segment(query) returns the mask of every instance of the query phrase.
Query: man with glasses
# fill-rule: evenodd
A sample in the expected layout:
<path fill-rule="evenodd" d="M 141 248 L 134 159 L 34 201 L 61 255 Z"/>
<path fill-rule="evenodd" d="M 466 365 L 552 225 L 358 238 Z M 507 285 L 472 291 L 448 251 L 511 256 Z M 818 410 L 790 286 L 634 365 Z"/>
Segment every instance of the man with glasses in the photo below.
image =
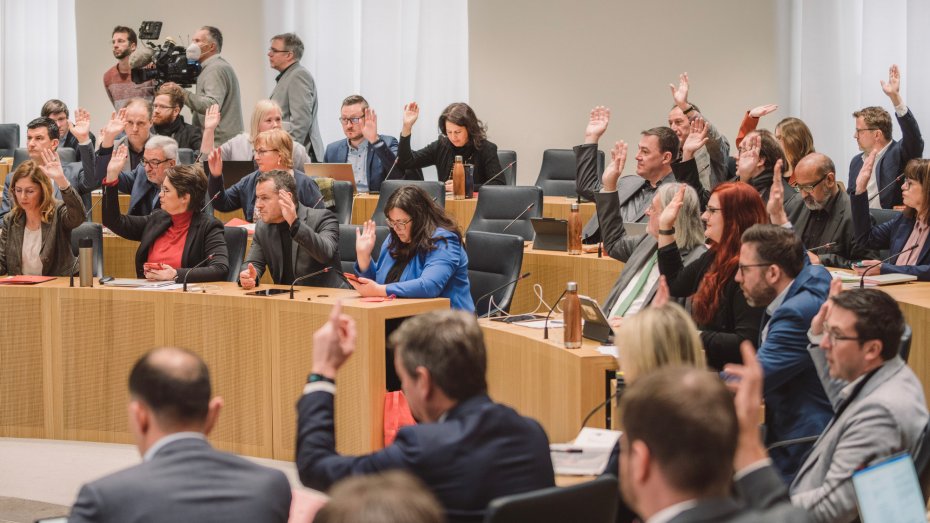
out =
<path fill-rule="evenodd" d="M 382 182 L 395 163 L 398 146 L 397 138 L 378 134 L 377 116 L 374 110 L 370 108 L 367 101 L 361 95 L 352 95 L 343 100 L 339 119 L 346 138 L 327 145 L 323 161 L 327 163 L 348 163 L 352 164 L 357 188 L 359 192 L 379 191 Z M 403 173 L 391 174 L 397 179 L 403 179 Z"/>
<path fill-rule="evenodd" d="M 823 267 L 809 264 L 802 241 L 790 228 L 767 224 L 752 226 L 743 233 L 736 278 L 749 305 L 755 307 L 765 307 L 757 357 L 764 371 L 766 444 L 820 434 L 832 415 L 833 411 L 807 350 L 807 331 L 814 317 L 827 297 L 831 280 L 828 272 Z M 788 483 L 794 477 L 810 445 L 793 445 L 773 449 L 771 453 L 774 464 Z M 773 207 L 779 205 L 780 195 L 773 194 Z"/>
<path fill-rule="evenodd" d="M 897 179 L 911 159 L 921 157 L 924 145 L 918 124 L 913 114 L 905 104 L 900 94 L 900 73 L 897 65 L 891 65 L 888 82 L 881 82 L 883 92 L 889 97 L 895 109 L 897 119 L 902 132 L 902 141 L 892 140 L 892 122 L 889 114 L 885 109 L 875 106 L 867 107 L 853 113 L 855 120 L 855 138 L 861 153 L 855 156 L 850 163 L 848 191 L 854 191 L 857 176 L 862 168 L 864 160 L 871 152 L 877 151 L 872 174 L 868 187 L 869 207 L 890 209 L 902 203 L 901 181 Z"/>
<path fill-rule="evenodd" d="M 202 135 L 201 128 L 186 123 L 180 112 L 184 105 L 185 91 L 178 86 L 165 84 L 159 88 L 154 99 L 152 118 L 152 132 L 157 135 L 170 137 L 176 141 L 179 148 L 185 148 L 197 151 L 201 149 Z"/>
<path fill-rule="evenodd" d="M 270 66 L 279 73 L 276 78 L 276 84 L 270 97 L 281 107 L 283 121 L 291 123 L 289 132 L 295 141 L 305 146 L 312 160 L 316 162 L 324 156 L 323 144 L 317 120 L 318 100 L 314 80 L 308 69 L 299 63 L 304 51 L 304 46 L 300 38 L 295 33 L 286 33 L 273 36 L 268 52 Z"/>

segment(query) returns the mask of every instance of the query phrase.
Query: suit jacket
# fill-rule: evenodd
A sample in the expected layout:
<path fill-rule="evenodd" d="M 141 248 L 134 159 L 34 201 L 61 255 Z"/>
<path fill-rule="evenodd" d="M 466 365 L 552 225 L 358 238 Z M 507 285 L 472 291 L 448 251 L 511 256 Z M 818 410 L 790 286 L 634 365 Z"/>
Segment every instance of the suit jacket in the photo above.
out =
<path fill-rule="evenodd" d="M 237 456 L 215 450 L 206 441 L 189 438 L 174 441 L 164 446 L 148 461 L 110 475 L 82 486 L 69 518 L 70 523 L 175 523 L 189 521 L 206 523 L 287 522 L 292 493 L 287 478 L 279 471 L 260 466 Z"/>
<path fill-rule="evenodd" d="M 457 148 L 444 136 L 417 151 L 412 151 L 410 143 L 411 136 L 401 136 L 398 145 L 398 163 L 397 168 L 405 168 L 405 179 L 415 179 L 422 180 L 423 176 L 420 168 L 432 165 L 436 167 L 438 181 L 443 182 L 450 179 L 455 156 L 459 155 L 463 156 L 464 163 L 474 165 L 473 177 L 475 192 L 490 180 L 490 185 L 506 185 L 506 179 L 504 173 L 494 178 L 502 170 L 497 152 L 497 145 L 485 139 L 480 148 L 474 148 L 470 142 L 461 148 Z M 398 174 L 392 173 L 391 180 L 399 179 Z"/>
<path fill-rule="evenodd" d="M 326 209 L 311 209 L 298 203 L 297 218 L 289 229 L 291 240 L 291 265 L 295 279 L 330 266 L 333 270 L 299 282 L 302 285 L 321 287 L 344 288 L 343 280 L 333 271 L 342 271 L 339 253 L 339 224 L 335 215 Z M 270 266 L 272 279 L 276 283 L 291 284 L 283 281 L 284 263 L 281 247 L 282 243 L 278 226 L 259 221 L 256 225 L 251 247 L 244 263 L 245 268 L 250 262 L 256 269 L 258 276 L 256 282 L 260 279 L 266 268 Z"/>
<path fill-rule="evenodd" d="M 215 55 L 201 62 L 202 70 L 197 78 L 195 94 L 188 92 L 185 103 L 191 110 L 193 126 L 203 129 L 205 112 L 214 104 L 218 104 L 222 118 L 215 132 L 215 146 L 219 146 L 236 135 L 243 131 L 243 123 L 239 82 L 235 72 L 231 65 L 221 55 Z"/>
<path fill-rule="evenodd" d="M 788 216 L 796 215 L 798 212 L 797 208 L 803 205 L 803 201 L 800 195 L 788 182 L 787 178 L 782 178 L 783 196 L 783 204 L 785 211 Z M 759 193 L 762 199 L 763 203 L 767 205 L 774 175 L 774 170 L 766 170 L 749 180 L 749 184 L 753 186 Z"/>
<path fill-rule="evenodd" d="M 80 163 L 83 159 L 82 151 L 79 146 L 80 145 L 77 139 L 69 130 L 63 139 L 60 139 L 58 149 L 68 148 L 72 149 L 76 152 L 77 160 Z M 91 145 L 92 150 L 96 148 L 96 137 L 91 131 L 89 134 L 89 138 L 91 142 L 90 147 Z"/>
<path fill-rule="evenodd" d="M 484 511 L 490 501 L 501 496 L 526 492 L 553 486 L 554 480 L 547 436 L 537 421 L 521 416 L 511 408 L 492 402 L 488 396 L 482 394 L 460 402 L 448 412 L 444 422 L 423 423 L 401 428 L 393 444 L 377 452 L 361 456 L 340 456 L 335 452 L 333 394 L 322 388 L 312 391 L 313 383 L 298 402 L 297 467 L 302 484 L 322 491 L 344 477 L 380 472 L 393 469 L 404 469 L 419 477 L 434 493 L 450 515 L 477 515 Z"/>
<path fill-rule="evenodd" d="M 314 80 L 309 71 L 298 62 L 295 62 L 278 77 L 270 98 L 279 104 L 282 110 L 282 119 L 291 124 L 289 131 L 294 140 L 306 146 L 307 150 L 317 162 L 323 157 L 324 149 L 318 123 L 318 100 Z"/>
<path fill-rule="evenodd" d="M 902 137 L 901 141 L 892 140 L 888 149 L 874 168 L 873 174 L 877 173 L 876 182 L 879 190 L 892 183 L 897 176 L 903 172 L 908 162 L 912 159 L 921 157 L 924 145 L 918 124 L 909 108 L 904 117 L 895 115 L 902 130 Z M 903 180 L 896 183 L 896 187 L 883 192 L 879 197 L 880 203 L 882 208 L 890 209 L 903 203 L 901 186 Z M 863 164 L 863 154 L 859 153 L 851 160 L 847 188 L 850 195 L 855 194 L 856 180 Z"/>
<path fill-rule="evenodd" d="M 128 214 L 135 216 L 144 216 L 160 208 L 160 187 L 149 181 L 142 163 L 138 163 L 134 169 L 130 168 L 130 163 L 128 159 L 125 166 L 119 175 L 117 188 L 120 193 L 130 194 L 130 200 Z M 120 144 L 116 142 L 113 147 L 107 148 L 101 147 L 98 151 L 98 160 L 96 165 L 94 182 L 98 188 L 106 178 L 107 168 L 114 149 Z"/>
<path fill-rule="evenodd" d="M 379 134 L 379 141 L 369 145 L 367 157 L 366 172 L 368 183 L 368 191 L 373 192 L 378 192 L 383 180 L 394 164 L 398 148 L 398 141 L 393 137 Z M 347 163 L 349 147 L 347 138 L 332 143 L 327 146 L 324 158 L 324 163 Z"/>
<path fill-rule="evenodd" d="M 899 356 L 885 362 L 868 380 L 838 418 L 832 420 L 817 441 L 791 485 L 792 500 L 795 504 L 809 509 L 817 521 L 842 523 L 855 520 L 858 515 L 856 493 L 850 477 L 857 469 L 901 451 L 916 452 L 922 432 L 928 421 L 928 413 L 921 383 L 914 373 Z M 824 352 L 818 345 L 811 345 L 809 351 L 824 388 L 835 408 L 848 399 L 850 382 L 831 379 Z"/>
<path fill-rule="evenodd" d="M 75 272 L 75 257 L 71 248 L 71 231 L 82 223 L 85 217 L 83 206 L 75 190 L 70 187 L 60 193 L 64 201 L 58 201 L 49 222 L 41 224 L 42 243 L 39 254 L 43 264 L 43 276 L 69 276 Z M 0 274 L 22 275 L 22 248 L 26 225 L 26 216 L 22 212 L 18 217 L 9 212 L 0 223 Z"/>
<path fill-rule="evenodd" d="M 92 202 L 91 195 L 92 191 L 99 188 L 100 184 L 95 175 L 95 167 L 97 158 L 91 143 L 78 147 L 78 152 L 82 161 L 62 164 L 63 171 L 70 184 L 77 192 L 85 208 L 87 221 L 90 220 Z M 12 209 L 13 203 L 11 197 L 10 186 L 15 169 L 5 177 L 2 198 L 2 203 L 0 203 L 0 219 Z M 56 184 L 52 182 L 55 199 L 62 200 L 61 192 Z"/>
<path fill-rule="evenodd" d="M 600 190 L 602 185 L 597 173 L 597 144 L 584 144 L 574 147 L 576 162 L 576 192 L 584 198 L 590 201 L 596 201 L 596 195 Z M 639 176 L 627 175 L 619 178 L 615 195 L 619 202 L 618 210 L 643 187 L 646 181 Z M 587 243 L 597 243 L 602 237 L 599 228 L 597 214 L 585 224 L 582 234 L 583 241 Z M 646 210 L 651 204 L 651 199 L 635 211 L 638 217 L 634 222 L 647 222 Z M 658 183 L 676 182 L 675 176 L 671 172 Z"/>
<path fill-rule="evenodd" d="M 855 239 L 849 195 L 839 189 L 835 198 L 827 210 L 830 214 L 821 234 L 813 239 L 808 248 L 824 245 L 833 242 L 837 244 L 833 247 L 817 251 L 823 265 L 831 267 L 850 268 L 852 260 L 872 259 L 876 256 L 875 252 L 862 246 Z M 803 198 L 801 204 L 796 206 L 793 214 L 788 217 L 798 235 L 802 237 L 812 212 L 803 203 Z"/>
<path fill-rule="evenodd" d="M 857 244 L 864 247 L 878 250 L 887 249 L 893 254 L 903 251 L 916 223 L 915 219 L 906 217 L 903 213 L 896 218 L 873 227 L 870 218 L 867 192 L 860 195 L 851 194 L 851 201 L 853 222 Z M 930 242 L 926 242 L 920 251 L 916 265 L 899 266 L 894 264 L 898 256 L 894 256 L 889 262 L 880 264 L 879 274 L 896 273 L 910 274 L 918 277 L 922 281 L 930 281 Z M 873 270 L 870 274 L 877 272 Z"/>
<path fill-rule="evenodd" d="M 177 273 L 176 282 L 200 282 L 225 280 L 229 270 L 228 254 L 223 225 L 216 217 L 194 210 L 182 254 L 181 267 L 176 267 Z M 131 240 L 140 242 L 135 258 L 137 277 L 144 278 L 144 264 L 148 259 L 149 251 L 156 240 L 172 226 L 172 216 L 160 208 L 145 216 L 122 215 L 119 208 L 118 193 L 111 187 L 104 190 L 102 216 L 103 225 L 119 236 Z M 191 268 L 205 260 L 211 253 L 214 257 L 206 264 L 196 268 Z"/>
<path fill-rule="evenodd" d="M 254 209 L 256 198 L 256 189 L 260 172 L 256 171 L 244 177 L 238 182 L 228 189 L 224 189 L 223 176 L 208 176 L 208 192 L 214 209 L 223 212 L 231 212 L 242 208 L 246 220 L 254 223 Z M 302 172 L 295 169 L 293 172 L 297 186 L 297 192 L 298 202 L 306 207 L 321 209 L 325 208 L 321 193 L 316 183 Z"/>

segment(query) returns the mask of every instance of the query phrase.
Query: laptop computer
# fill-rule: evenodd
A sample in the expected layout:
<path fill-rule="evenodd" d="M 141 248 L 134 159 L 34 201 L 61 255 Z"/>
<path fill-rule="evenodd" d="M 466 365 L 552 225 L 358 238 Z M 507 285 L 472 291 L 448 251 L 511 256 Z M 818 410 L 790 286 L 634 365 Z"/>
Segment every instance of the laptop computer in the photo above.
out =
<path fill-rule="evenodd" d="M 567 236 L 568 224 L 567 220 L 551 218 L 531 218 L 531 224 L 535 233 L 533 247 L 536 250 L 545 250 L 567 252 Z"/>
<path fill-rule="evenodd" d="M 251 160 L 246 161 L 223 161 L 223 181 L 225 189 L 229 189 L 243 178 L 257 170 L 255 163 Z M 203 161 L 203 168 L 208 177 L 212 175 L 207 161 Z"/>
<path fill-rule="evenodd" d="M 313 177 L 322 177 L 331 178 L 335 180 L 351 182 L 354 194 L 358 192 L 354 172 L 350 163 L 305 163 L 305 175 Z"/>
<path fill-rule="evenodd" d="M 906 452 L 888 457 L 875 464 L 854 473 L 852 479 L 858 503 L 860 516 L 863 523 L 895 522 L 908 523 L 926 523 L 926 511 L 920 485 L 912 457 Z"/>

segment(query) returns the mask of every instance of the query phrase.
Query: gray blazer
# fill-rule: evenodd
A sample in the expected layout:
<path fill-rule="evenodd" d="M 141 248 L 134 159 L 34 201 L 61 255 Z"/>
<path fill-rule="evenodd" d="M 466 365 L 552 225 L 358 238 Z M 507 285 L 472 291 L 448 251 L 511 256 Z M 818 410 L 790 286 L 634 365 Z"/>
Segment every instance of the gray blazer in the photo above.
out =
<path fill-rule="evenodd" d="M 856 497 L 851 477 L 856 469 L 903 450 L 913 454 L 920 441 L 920 436 L 929 418 L 922 386 L 918 378 L 899 356 L 887 361 L 869 380 L 838 418 L 834 418 L 821 435 L 796 476 L 790 488 L 793 503 L 808 509 L 817 521 L 842 523 L 855 520 L 858 514 Z M 849 393 L 848 382 L 831 379 L 824 351 L 817 346 L 811 345 L 809 351 L 828 397 L 836 409 Z"/>
<path fill-rule="evenodd" d="M 82 486 L 69 518 L 70 523 L 96 522 L 131 523 L 177 523 L 181 522 L 218 523 L 287 522 L 292 493 L 289 482 L 282 472 L 260 466 L 237 456 L 215 450 L 204 440 L 188 438 L 168 443 L 150 460 Z"/>
<path fill-rule="evenodd" d="M 833 202 L 828 220 L 821 235 L 812 242 L 807 248 L 817 247 L 832 242 L 836 242 L 836 246 L 816 252 L 824 265 L 832 267 L 850 268 L 852 260 L 873 259 L 877 257 L 876 253 L 859 245 L 855 240 L 852 218 L 850 199 L 848 194 L 838 188 L 837 200 Z M 801 201 L 788 217 L 798 235 L 802 236 L 812 212 Z"/>
<path fill-rule="evenodd" d="M 296 62 L 281 74 L 271 94 L 270 98 L 279 104 L 282 110 L 282 119 L 291 124 L 290 133 L 295 141 L 306 146 L 307 150 L 317 162 L 322 161 L 324 154 L 324 147 L 317 120 L 318 99 L 315 86 L 315 82 L 309 71 L 298 62 Z"/>
<path fill-rule="evenodd" d="M 322 287 L 343 288 L 347 287 L 336 271 L 341 271 L 341 263 L 339 253 L 339 225 L 336 216 L 330 211 L 323 209 L 312 209 L 298 203 L 297 219 L 290 228 L 293 273 L 295 278 L 317 271 L 326 267 L 332 267 L 330 271 L 300 282 L 301 285 Z M 278 226 L 257 221 L 252 244 L 243 266 L 244 270 L 251 263 L 257 271 L 257 281 L 260 279 L 266 268 L 270 267 L 272 279 L 276 284 L 283 281 L 283 253 L 281 249 L 281 239 Z"/>
<path fill-rule="evenodd" d="M 232 66 L 219 55 L 215 55 L 201 63 L 203 69 L 197 79 L 196 88 L 196 93 L 187 93 L 186 105 L 191 109 L 193 125 L 203 130 L 204 124 L 204 115 L 211 105 L 216 104 L 220 106 L 221 121 L 215 131 L 215 146 L 220 145 L 243 131 L 243 120 L 241 106 L 239 82 Z"/>
<path fill-rule="evenodd" d="M 43 276 L 70 276 L 75 266 L 75 257 L 71 248 L 71 231 L 82 223 L 85 218 L 84 206 L 74 187 L 70 186 L 60 192 L 64 201 L 56 201 L 56 207 L 49 223 L 41 223 L 42 243 L 39 255 L 43 263 Z M 26 216 L 22 213 L 17 217 L 11 212 L 4 216 L 0 225 L 0 274 L 22 275 L 22 247 L 26 223 Z"/>

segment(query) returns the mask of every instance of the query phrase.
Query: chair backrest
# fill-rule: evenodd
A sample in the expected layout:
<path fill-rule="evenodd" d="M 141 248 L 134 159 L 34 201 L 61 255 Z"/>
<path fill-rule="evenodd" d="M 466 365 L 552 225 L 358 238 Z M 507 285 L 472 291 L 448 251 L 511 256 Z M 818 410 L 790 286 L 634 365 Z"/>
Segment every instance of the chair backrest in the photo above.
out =
<path fill-rule="evenodd" d="M 901 211 L 893 210 L 895 209 L 870 208 L 869 211 L 873 226 L 875 226 L 895 219 L 901 215 Z M 884 259 L 891 255 L 890 249 L 880 249 L 878 255 L 879 259 Z"/>
<path fill-rule="evenodd" d="M 506 169 L 501 176 L 505 178 L 506 182 L 506 185 L 515 186 L 517 178 L 517 154 L 515 151 L 498 149 L 498 158 L 502 169 Z M 513 162 L 513 165 L 508 169 L 505 168 Z M 488 174 L 492 176 L 497 173 L 490 173 Z"/>
<path fill-rule="evenodd" d="M 16 148 L 12 154 L 13 158 L 12 170 L 14 170 L 21 164 L 26 161 L 30 159 L 28 152 L 26 148 Z"/>
<path fill-rule="evenodd" d="M 0 157 L 8 157 L 13 155 L 13 151 L 20 146 L 20 129 L 19 124 L 13 123 L 8 123 L 6 124 L 0 124 Z"/>
<path fill-rule="evenodd" d="M 606 523 L 615 521 L 618 505 L 618 486 L 617 479 L 609 474 L 590 481 L 567 487 L 552 487 L 522 494 L 500 497 L 490 503 L 485 518 L 485 523 L 498 523 L 520 521 L 526 521 L 536 523 L 551 523 L 571 521 L 583 521 L 587 523 Z"/>
<path fill-rule="evenodd" d="M 418 186 L 425 190 L 436 202 L 440 207 L 445 208 L 445 187 L 443 183 L 435 181 L 386 180 L 382 184 L 377 205 L 371 219 L 379 226 L 386 226 L 386 221 L 384 215 L 384 211 L 385 205 L 389 197 L 399 188 L 403 186 L 410 185 Z"/>
<path fill-rule="evenodd" d="M 186 148 L 179 148 L 177 155 L 177 163 L 180 165 L 190 165 L 194 163 L 195 153 L 192 149 Z"/>
<path fill-rule="evenodd" d="M 248 232 L 243 227 L 224 227 L 224 235 L 227 246 L 229 267 L 226 281 L 232 282 L 236 282 L 242 269 L 243 261 L 245 256 L 248 237 Z"/>
<path fill-rule="evenodd" d="M 71 248 L 76 257 L 79 252 L 79 240 L 85 238 L 90 238 L 93 243 L 93 275 L 96 277 L 103 276 L 104 267 L 103 250 L 103 242 L 102 225 L 97 223 L 89 222 L 84 222 L 76 228 L 71 231 Z"/>
<path fill-rule="evenodd" d="M 355 244 L 356 236 L 356 230 L 361 226 L 349 224 L 339 224 L 339 246 L 340 258 L 343 272 L 354 273 L 354 266 L 357 260 Z M 376 241 L 372 253 L 372 259 L 376 261 L 379 257 L 381 246 L 389 234 L 390 230 L 385 226 L 376 226 Z"/>
<path fill-rule="evenodd" d="M 904 332 L 901 337 L 901 341 L 899 347 L 899 355 L 904 360 L 905 364 L 908 360 L 911 343 L 912 335 L 912 331 L 911 327 L 907 324 L 905 324 Z"/>
<path fill-rule="evenodd" d="M 491 298 L 495 305 L 495 311 L 499 309 L 508 313 L 515 290 L 516 284 L 507 286 L 494 292 L 490 297 L 482 297 L 487 293 L 517 278 L 521 271 L 524 247 L 523 238 L 513 235 L 469 230 L 466 234 L 465 243 L 468 256 L 468 271 L 472 298 L 475 305 L 476 313 L 479 317 L 489 313 Z"/>
<path fill-rule="evenodd" d="M 334 180 L 333 185 L 333 192 L 335 203 L 335 213 L 340 224 L 349 224 L 351 221 L 354 201 L 352 183 L 347 181 Z"/>
<path fill-rule="evenodd" d="M 540 218 L 543 208 L 543 190 L 535 186 L 492 186 L 482 186 L 473 218 L 468 228 L 468 232 L 477 231 L 511 234 L 519 236 L 524 240 L 532 240 L 535 235 L 530 218 Z M 532 203 L 533 207 L 527 210 Z"/>
<path fill-rule="evenodd" d="M 78 162 L 77 150 L 67 147 L 58 149 L 57 153 L 58 152 L 60 160 L 63 165 L 69 163 Z"/>
<path fill-rule="evenodd" d="M 544 151 L 540 172 L 535 185 L 541 188 L 546 196 L 577 196 L 576 187 L 576 164 L 574 151 L 570 149 L 548 149 Z M 597 176 L 600 177 L 604 170 L 605 158 L 603 151 L 598 151 L 597 158 Z"/>

